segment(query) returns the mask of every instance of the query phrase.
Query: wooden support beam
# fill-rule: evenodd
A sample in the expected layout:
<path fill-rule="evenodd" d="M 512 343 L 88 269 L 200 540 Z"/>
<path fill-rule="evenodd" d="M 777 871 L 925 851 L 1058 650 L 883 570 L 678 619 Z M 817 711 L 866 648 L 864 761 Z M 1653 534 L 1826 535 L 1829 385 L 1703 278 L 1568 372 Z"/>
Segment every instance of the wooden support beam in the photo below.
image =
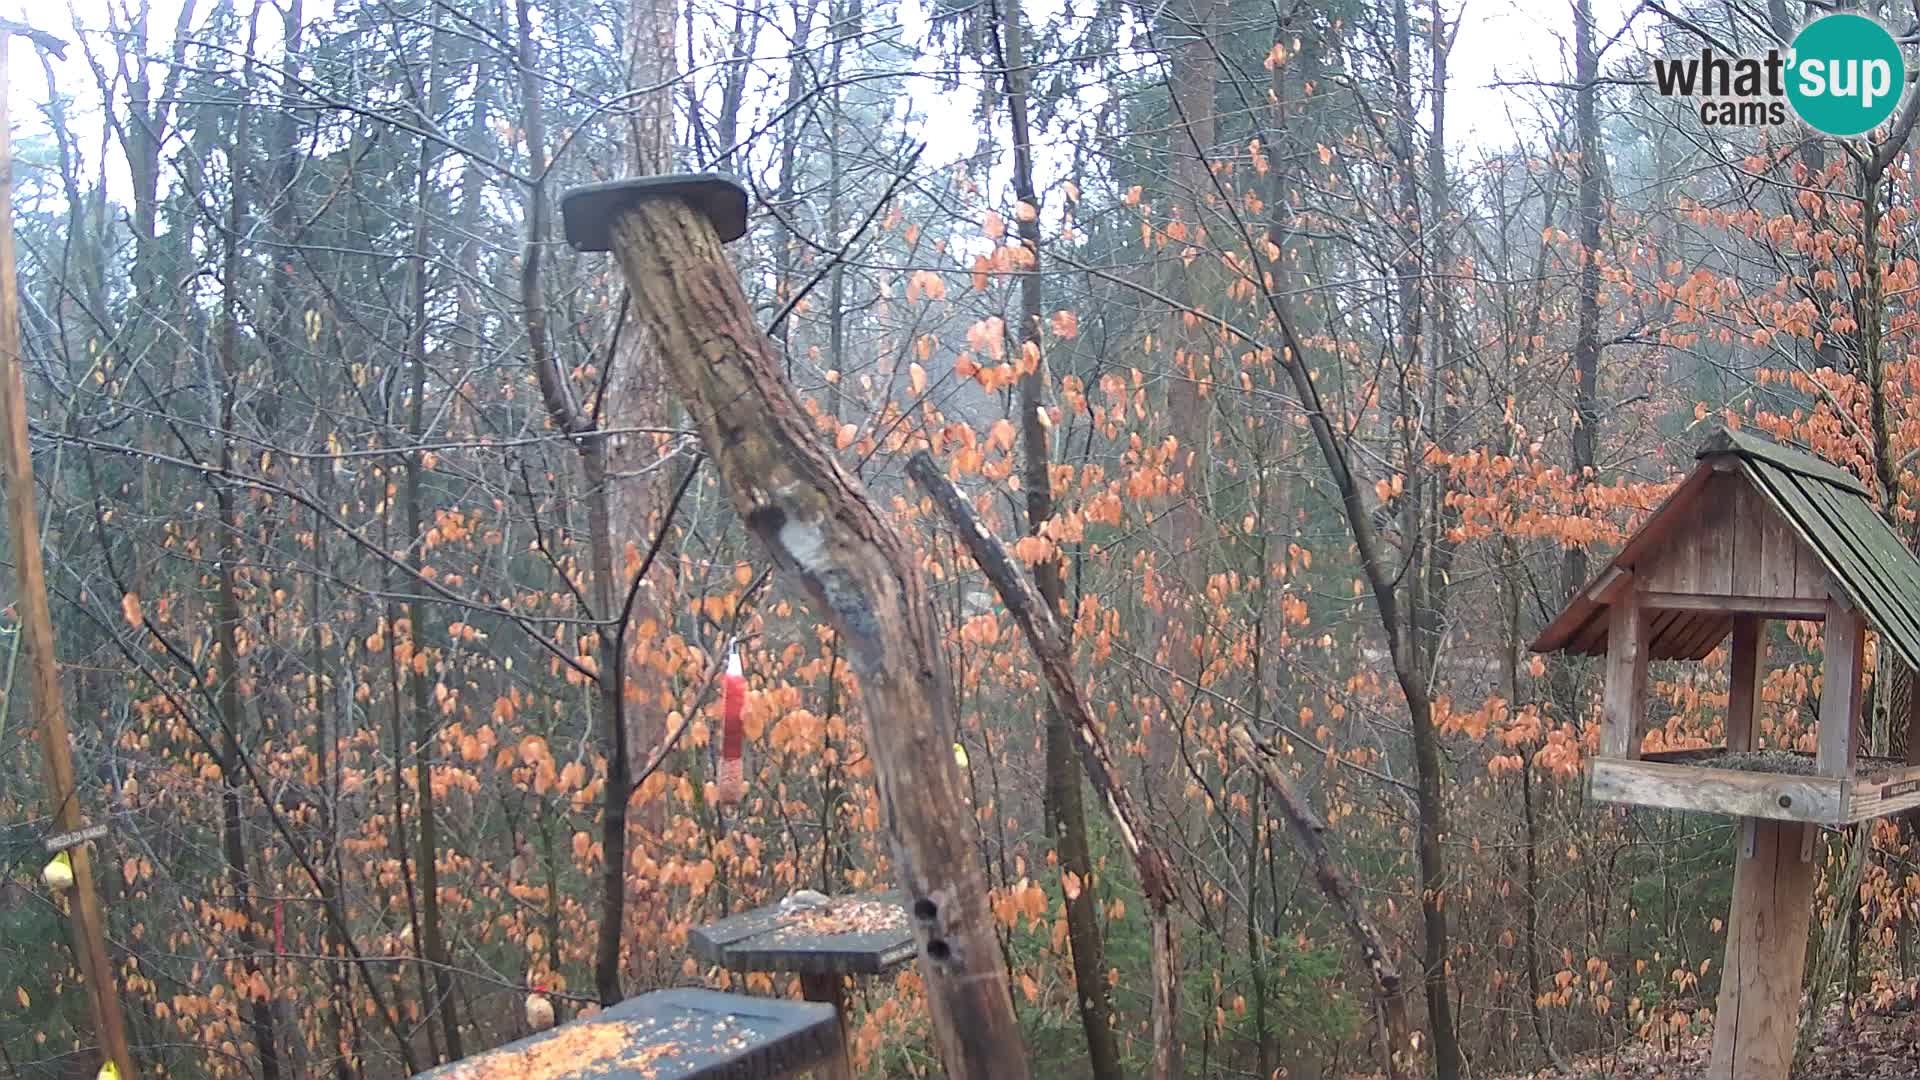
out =
<path fill-rule="evenodd" d="M 1601 757 L 1632 758 L 1639 756 L 1646 717 L 1646 684 L 1650 642 L 1647 633 L 1647 612 L 1640 606 L 1636 591 L 1628 588 L 1619 594 L 1609 610 L 1610 617 L 1604 695 L 1603 724 L 1600 749 Z"/>
<path fill-rule="evenodd" d="M 1816 771 L 1820 776 L 1841 777 L 1852 775 L 1859 740 L 1858 725 L 1862 694 L 1865 624 L 1863 616 L 1843 599 L 1830 598 L 1823 633 L 1823 678 L 1817 735 L 1818 745 Z"/>
<path fill-rule="evenodd" d="M 948 664 L 916 557 L 819 433 L 789 384 L 724 252 L 722 232 L 737 236 L 745 226 L 746 194 L 730 180 L 709 176 L 653 178 L 571 192 L 562 202 L 568 238 L 580 249 L 614 251 L 633 295 L 632 311 L 665 360 L 669 383 L 679 395 L 740 518 L 823 620 L 833 627 L 860 682 L 860 696 L 894 871 L 905 892 L 932 1029 L 947 1075 L 962 1080 L 1024 1080 L 1030 1071 L 992 918 L 967 790 L 950 747 L 958 724 L 947 682 Z"/>
<path fill-rule="evenodd" d="M 1669 610 L 1737 615 L 1756 615 L 1789 620 L 1817 621 L 1826 618 L 1827 601 L 1802 598 L 1645 591 L 1640 594 L 1641 607 L 1653 610 Z"/>
<path fill-rule="evenodd" d="M 840 1049 L 827 1062 L 814 1071 L 815 1080 L 853 1080 L 854 1074 L 851 1064 L 847 1024 L 848 1003 L 845 992 L 845 977 L 838 973 L 817 973 L 801 972 L 800 977 L 802 995 L 805 1000 L 827 1004 L 834 1008 L 839 1030 Z"/>
<path fill-rule="evenodd" d="M 1716 1015 L 1712 1056 L 1704 1080 L 1788 1080 L 1794 1047 L 1816 867 L 1801 857 L 1806 832 L 1818 827 L 1808 824 L 1747 819 L 1741 825 L 1753 831 L 1752 852 L 1742 850 L 1736 862 L 1726 954 Z"/>
<path fill-rule="evenodd" d="M 1757 727 L 1756 722 L 1766 667 L 1765 621 L 1756 615 L 1737 616 L 1734 622 L 1730 667 L 1730 692 L 1726 720 L 1726 745 L 1730 750 L 1743 751 L 1753 749 Z"/>

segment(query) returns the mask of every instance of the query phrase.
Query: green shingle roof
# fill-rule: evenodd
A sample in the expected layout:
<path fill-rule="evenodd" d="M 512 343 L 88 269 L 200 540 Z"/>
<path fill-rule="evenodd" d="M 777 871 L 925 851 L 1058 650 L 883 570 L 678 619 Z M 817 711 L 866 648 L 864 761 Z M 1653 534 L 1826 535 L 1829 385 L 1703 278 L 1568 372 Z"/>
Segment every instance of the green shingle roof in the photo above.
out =
<path fill-rule="evenodd" d="M 1920 670 L 1920 563 L 1874 506 L 1867 488 L 1856 476 L 1821 458 L 1745 433 L 1722 429 L 1710 437 L 1695 455 L 1703 460 L 1728 455 L 1738 460 L 1741 473 L 1759 490 L 1817 556 L 1850 601 L 1910 666 Z"/>
<path fill-rule="evenodd" d="M 1716 468 L 1725 469 L 1728 460 L 1820 562 L 1836 587 L 1908 664 L 1920 671 L 1920 563 L 1874 506 L 1868 487 L 1854 474 L 1821 457 L 1751 434 L 1722 428 L 1709 436 L 1696 452 L 1701 466 L 1645 524 L 1593 583 L 1579 591 L 1532 645 L 1536 651 L 1594 652 L 1604 647 L 1605 612 L 1621 570 L 1661 546 L 1662 519 L 1685 510 Z M 1712 650 L 1731 623 L 1724 617 L 1702 615 L 1675 619 L 1675 627 L 1653 643 L 1655 657 L 1700 658 Z"/>

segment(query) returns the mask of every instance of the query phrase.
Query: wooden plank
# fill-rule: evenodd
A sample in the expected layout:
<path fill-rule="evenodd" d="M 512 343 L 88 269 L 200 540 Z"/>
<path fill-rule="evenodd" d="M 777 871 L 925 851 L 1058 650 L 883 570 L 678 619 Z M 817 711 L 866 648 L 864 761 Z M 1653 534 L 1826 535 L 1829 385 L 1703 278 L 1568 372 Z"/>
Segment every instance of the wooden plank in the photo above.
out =
<path fill-rule="evenodd" d="M 1822 555 L 1814 549 L 1814 538 L 1822 529 L 1823 516 L 1807 501 L 1794 484 L 1790 474 L 1769 471 L 1762 465 L 1753 465 L 1748 473 L 1754 491 L 1760 495 L 1774 511 L 1776 523 L 1793 538 L 1794 566 L 1793 596 L 1822 599 L 1830 589 L 1816 589 L 1817 585 L 1830 579 Z"/>
<path fill-rule="evenodd" d="M 1884 614 L 1874 608 L 1866 612 L 1894 649 L 1911 665 L 1920 665 L 1920 564 L 1901 538 L 1875 508 L 1863 500 L 1835 496 L 1845 516 L 1844 524 L 1849 538 L 1875 572 L 1885 594 L 1877 599 L 1886 609 Z"/>
<path fill-rule="evenodd" d="M 1735 549 L 1729 593 L 1734 595 L 1757 596 L 1769 595 L 1766 578 L 1766 534 L 1763 520 L 1773 512 L 1764 505 L 1743 473 L 1738 473 L 1732 480 L 1730 526 L 1734 539 Z"/>
<path fill-rule="evenodd" d="M 1920 807 L 1920 766 L 1910 765 L 1890 774 L 1855 781 L 1849 795 L 1847 810 L 1848 821 L 1855 822 L 1887 816 Z"/>
<path fill-rule="evenodd" d="M 1732 629 L 1732 616 L 1694 615 L 1695 622 L 1679 653 L 1679 658 L 1697 661 L 1705 658 Z"/>
<path fill-rule="evenodd" d="M 1571 600 L 1540 633 L 1530 647 L 1535 652 L 1565 651 L 1576 638 L 1590 638 L 1592 625 L 1597 621 L 1604 633 L 1605 620 L 1602 611 L 1619 593 L 1633 584 L 1633 574 L 1614 563 L 1607 567 Z M 1596 643 L 1589 640 L 1586 648 L 1573 650 L 1594 654 Z"/>
<path fill-rule="evenodd" d="M 1796 583 L 1796 571 L 1803 544 L 1779 509 L 1750 482 L 1742 497 L 1753 509 L 1760 533 L 1759 583 L 1756 591 L 1762 595 L 1819 600 L 1824 598 L 1824 592 L 1810 593 L 1799 588 Z"/>
<path fill-rule="evenodd" d="M 1694 469 L 1666 499 L 1627 541 L 1614 563 L 1637 574 L 1643 562 L 1651 566 L 1651 560 L 1663 550 L 1676 530 L 1685 530 L 1692 518 L 1693 503 L 1700 498 L 1715 475 L 1712 469 Z"/>
<path fill-rule="evenodd" d="M 1711 624 L 1711 617 L 1694 613 L 1680 612 L 1669 628 L 1651 637 L 1652 645 L 1651 658 L 1664 660 L 1685 659 L 1690 654 L 1692 642 Z"/>
<path fill-rule="evenodd" d="M 1815 863 L 1800 859 L 1809 824 L 1755 821 L 1753 850 L 1737 856 L 1711 1063 L 1704 1075 L 1712 1080 L 1787 1080 L 1792 1062 L 1815 877 Z"/>
<path fill-rule="evenodd" d="M 1831 601 L 1823 632 L 1823 679 L 1817 735 L 1818 745 L 1816 771 L 1820 776 L 1839 777 L 1852 775 L 1858 743 L 1857 722 L 1860 713 L 1865 623 L 1863 617 L 1852 607 L 1836 599 Z"/>
<path fill-rule="evenodd" d="M 1610 624 L 1605 680 L 1603 723 L 1600 752 L 1603 757 L 1628 758 L 1637 756 L 1640 748 L 1635 737 L 1646 717 L 1646 689 L 1649 648 L 1646 614 L 1638 605 L 1636 592 L 1628 591 L 1609 608 Z"/>
<path fill-rule="evenodd" d="M 1818 555 L 1805 542 L 1798 542 L 1795 554 L 1795 595 L 1805 598 L 1821 598 L 1830 593 L 1837 587 L 1834 578 Z"/>
<path fill-rule="evenodd" d="M 1666 611 L 1705 612 L 1732 615 L 1749 615 L 1798 620 L 1818 620 L 1824 618 L 1826 610 L 1825 598 L 1807 599 L 1789 596 L 1771 596 L 1759 594 L 1701 595 L 1651 591 L 1640 593 L 1642 606 L 1651 610 Z"/>
<path fill-rule="evenodd" d="M 1701 766 L 1597 757 L 1589 770 L 1589 797 L 1596 801 L 1777 820 L 1837 825 L 1844 822 L 1844 806 L 1850 785 L 1841 779 L 1742 771 Z"/>
<path fill-rule="evenodd" d="M 1606 608 L 1599 608 L 1592 611 L 1591 616 L 1575 635 L 1574 643 L 1565 647 L 1565 651 L 1575 652 L 1584 655 L 1599 655 L 1604 652 L 1609 619 Z"/>
<path fill-rule="evenodd" d="M 1649 566 L 1671 541 L 1676 530 L 1685 529 L 1694 519 L 1693 510 L 1716 474 L 1710 467 L 1702 467 L 1689 474 L 1629 540 L 1614 563 L 1638 574 L 1643 563 Z"/>
<path fill-rule="evenodd" d="M 1742 616 L 1734 620 L 1730 668 L 1730 692 L 1726 720 L 1726 744 L 1730 750 L 1751 750 L 1757 723 L 1762 684 L 1764 680 L 1767 645 L 1764 620 L 1754 616 Z"/>
<path fill-rule="evenodd" d="M 1683 591 L 1720 595 L 1731 594 L 1736 547 L 1734 502 L 1737 488 L 1746 486 L 1744 479 L 1735 475 L 1717 474 L 1703 496 L 1696 517 L 1697 526 L 1694 542 L 1694 588 Z"/>
<path fill-rule="evenodd" d="M 1920 590 L 1897 563 L 1911 560 L 1904 552 L 1885 551 L 1886 525 L 1865 502 L 1838 495 L 1816 483 L 1795 477 L 1803 495 L 1822 514 L 1828 535 L 1823 536 L 1820 549 L 1841 573 L 1843 591 L 1874 624 L 1889 633 L 1920 640 L 1920 614 L 1913 611 L 1913 602 L 1920 599 Z"/>
<path fill-rule="evenodd" d="M 1673 611 L 1649 612 L 1642 610 L 1646 626 L 1644 637 L 1648 650 L 1648 659 L 1674 659 L 1671 653 L 1664 654 L 1660 652 L 1661 643 L 1669 643 L 1678 626 L 1686 616 L 1683 612 Z"/>

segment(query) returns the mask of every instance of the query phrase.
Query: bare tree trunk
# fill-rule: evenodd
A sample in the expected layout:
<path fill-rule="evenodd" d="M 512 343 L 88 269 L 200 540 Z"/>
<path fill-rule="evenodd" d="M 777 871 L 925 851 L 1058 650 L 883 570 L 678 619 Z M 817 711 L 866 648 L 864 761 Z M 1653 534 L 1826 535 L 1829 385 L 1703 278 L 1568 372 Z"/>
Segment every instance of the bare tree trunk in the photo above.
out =
<path fill-rule="evenodd" d="M 458 1006 L 442 931 L 438 869 L 438 823 L 432 779 L 436 745 L 431 694 L 430 610 L 411 598 L 404 604 L 408 629 L 404 640 L 395 627 L 393 647 L 407 640 L 415 660 L 403 674 L 410 685 L 413 720 L 411 755 L 414 761 L 421 947 L 432 974 L 434 993 L 428 1013 L 437 1016 L 449 1059 L 463 1058 Z M 430 140 L 421 139 L 416 179 L 413 239 L 409 354 L 411 377 L 407 430 L 411 448 L 404 460 L 403 491 L 409 547 L 408 564 L 417 573 L 426 566 L 426 518 L 421 485 L 426 468 L 424 456 L 428 354 L 427 333 L 433 170 L 437 154 Z M 436 8 L 422 106 L 430 116 L 442 91 L 441 36 Z"/>
<path fill-rule="evenodd" d="M 604 622 L 620 615 L 612 548 L 613 528 L 610 507 L 613 496 L 608 463 L 610 439 L 597 430 L 603 423 L 577 404 L 549 346 L 542 276 L 547 226 L 546 156 L 543 95 L 537 70 L 529 0 L 516 0 L 518 72 L 522 94 L 523 122 L 532 185 L 528 197 L 527 240 L 522 259 L 521 295 L 531 360 L 545 405 L 556 428 L 573 436 L 587 482 L 586 505 L 593 619 Z M 594 969 L 596 994 L 603 1007 L 623 1000 L 621 952 L 626 916 L 628 810 L 632 789 L 634 744 L 625 719 L 623 623 L 619 627 L 602 626 L 593 698 L 594 723 L 607 764 L 601 819 L 601 912 L 597 932 Z"/>
<path fill-rule="evenodd" d="M 1031 255 L 1031 264 L 1021 277 L 1020 361 L 1022 373 L 1018 387 L 1028 534 L 1039 536 L 1054 513 L 1051 478 L 1050 423 L 1045 414 L 1050 378 L 1042 351 L 1043 303 L 1040 252 L 1039 200 L 1035 190 L 1029 113 L 1030 73 L 1025 57 L 1025 33 L 1019 0 L 1001 0 L 1001 58 L 1014 144 L 1014 190 L 1024 209 L 1017 217 L 1019 236 Z M 1122 1077 L 1100 921 L 1099 893 L 1095 885 L 1071 723 L 1061 708 L 1050 703 L 1046 713 L 1045 812 L 1065 881 L 1078 883 L 1063 890 L 1078 1009 L 1087 1042 L 1090 1073 L 1100 1080 Z M 1069 619 L 1058 554 L 1034 566 L 1034 577 L 1042 601 L 1057 618 Z"/>
<path fill-rule="evenodd" d="M 1575 421 L 1571 436 L 1570 474 L 1577 493 L 1594 481 L 1599 413 L 1599 257 L 1603 219 L 1602 194 L 1604 161 L 1596 107 L 1599 72 L 1592 0 L 1575 0 L 1576 135 L 1578 146 L 1576 217 L 1580 253 L 1575 340 L 1573 355 L 1575 374 Z M 1586 583 L 1589 574 L 1587 553 L 1583 547 L 1569 546 L 1563 560 L 1561 595 L 1567 598 Z"/>
<path fill-rule="evenodd" d="M 257 922 L 247 855 L 239 787 L 241 774 L 239 736 L 245 725 L 240 691 L 238 570 L 242 527 L 234 487 L 222 481 L 213 485 L 217 510 L 218 589 L 214 633 L 218 650 L 220 683 L 219 707 L 224 719 L 225 736 L 220 764 L 222 791 L 222 844 L 235 908 L 239 915 L 244 968 L 251 983 L 262 982 Z M 234 467 L 239 395 L 244 369 L 239 356 L 239 299 L 242 264 L 239 245 L 247 214 L 246 195 L 250 169 L 249 134 L 251 108 L 242 104 L 226 155 L 231 189 L 223 237 L 221 322 L 219 343 L 220 391 L 220 467 L 229 474 Z M 249 1000 L 250 1027 L 264 1080 L 277 1080 L 280 1072 L 271 994 L 257 995 L 252 986 L 240 990 Z M 242 85 L 251 86 L 252 63 L 249 59 Z M 248 56 L 254 39 L 250 29 Z"/>

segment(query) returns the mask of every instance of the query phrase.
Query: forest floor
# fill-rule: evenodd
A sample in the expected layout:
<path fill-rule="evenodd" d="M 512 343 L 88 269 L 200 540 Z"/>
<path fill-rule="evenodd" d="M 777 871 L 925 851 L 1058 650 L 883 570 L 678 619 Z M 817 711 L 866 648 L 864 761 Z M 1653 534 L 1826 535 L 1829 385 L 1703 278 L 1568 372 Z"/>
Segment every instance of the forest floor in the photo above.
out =
<path fill-rule="evenodd" d="M 1920 1076 L 1920 1013 L 1910 1004 L 1889 1012 L 1861 1015 L 1849 1022 L 1839 1007 L 1830 1010 L 1808 1069 L 1794 1074 L 1793 1080 L 1910 1080 Z M 1704 1080 L 1711 1048 L 1711 1033 L 1689 1037 L 1666 1049 L 1639 1044 L 1602 1057 L 1584 1058 L 1571 1063 L 1572 1073 L 1551 1070 L 1511 1077 L 1506 1080 L 1568 1080 L 1569 1076 L 1585 1080 Z"/>

